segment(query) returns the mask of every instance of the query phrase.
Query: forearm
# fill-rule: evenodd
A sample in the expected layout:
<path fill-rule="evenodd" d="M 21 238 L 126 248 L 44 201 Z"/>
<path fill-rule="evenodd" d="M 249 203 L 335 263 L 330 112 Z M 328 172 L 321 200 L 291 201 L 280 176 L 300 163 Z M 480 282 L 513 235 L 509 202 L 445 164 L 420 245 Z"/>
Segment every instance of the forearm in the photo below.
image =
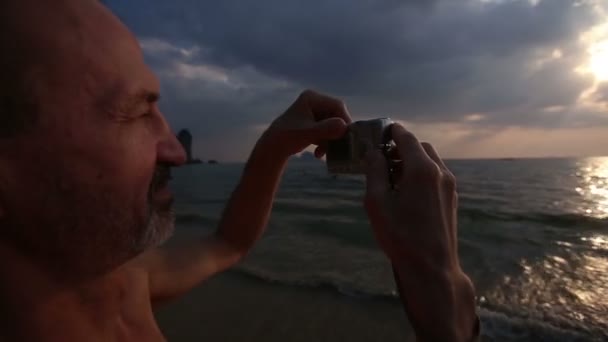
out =
<path fill-rule="evenodd" d="M 177 245 L 156 249 L 142 255 L 137 261 L 148 271 L 150 281 L 150 298 L 155 305 L 185 293 L 205 279 L 232 266 L 243 257 L 262 233 L 267 223 L 271 209 L 273 198 L 278 186 L 280 177 L 284 169 L 287 158 L 279 158 L 266 152 L 272 150 L 265 147 L 266 142 L 261 140 L 256 145 L 245 167 L 240 181 L 225 208 L 217 231 L 211 236 Z"/>
<path fill-rule="evenodd" d="M 287 157 L 268 153 L 274 149 L 268 147 L 271 142 L 262 137 L 256 145 L 247 162 L 239 182 L 224 210 L 216 235 L 244 255 L 261 236 L 269 219 L 275 194 L 278 188 L 281 176 L 287 163 Z"/>
<path fill-rule="evenodd" d="M 424 274 L 412 274 L 410 268 L 406 268 L 393 264 L 393 269 L 400 296 L 407 315 L 415 331 L 418 341 L 424 342 L 429 341 L 440 341 L 469 342 L 476 341 L 478 330 L 478 319 L 475 307 L 475 296 L 473 286 L 468 278 L 461 272 L 437 272 L 425 269 Z M 424 296 L 416 295 L 424 292 Z"/>

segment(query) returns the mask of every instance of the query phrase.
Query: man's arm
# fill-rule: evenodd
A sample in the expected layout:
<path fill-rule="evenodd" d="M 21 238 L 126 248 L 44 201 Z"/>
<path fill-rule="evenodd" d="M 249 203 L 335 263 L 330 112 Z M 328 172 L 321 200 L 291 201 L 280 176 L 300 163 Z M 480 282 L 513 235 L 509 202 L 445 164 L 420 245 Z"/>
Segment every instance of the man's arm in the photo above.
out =
<path fill-rule="evenodd" d="M 463 273 L 457 272 L 453 274 L 442 274 L 436 273 L 432 270 L 425 274 L 412 274 L 411 269 L 393 264 L 393 271 L 399 295 L 407 316 L 416 333 L 418 341 L 459 341 L 474 342 L 478 341 L 480 330 L 479 320 L 476 314 L 474 289 L 468 278 Z"/>
<path fill-rule="evenodd" d="M 458 201 L 455 178 L 430 144 L 420 143 L 414 135 L 398 124 L 394 124 L 391 131 L 402 166 L 393 171 L 394 188 L 391 184 L 387 160 L 380 152 L 372 149 L 368 157 L 367 186 L 365 205 L 375 234 L 380 245 L 392 262 L 395 278 L 404 308 L 419 341 L 434 341 L 467 342 L 477 340 L 479 333 L 479 323 L 476 312 L 474 287 L 468 276 L 463 272 L 458 255 L 457 214 Z"/>
<path fill-rule="evenodd" d="M 348 124 L 351 120 L 343 103 L 337 99 L 311 91 L 305 91 L 298 98 L 281 116 L 274 120 L 257 143 L 246 165 L 238 185 L 224 210 L 218 229 L 213 235 L 179 246 L 160 248 L 142 255 L 136 263 L 149 274 L 150 297 L 153 303 L 160 303 L 181 295 L 211 276 L 232 266 L 244 257 L 263 233 L 269 218 L 274 197 L 282 174 L 289 157 L 301 151 L 310 145 L 341 137 L 345 132 Z M 324 153 L 322 145 L 318 147 L 316 155 L 320 158 Z"/>
<path fill-rule="evenodd" d="M 182 244 L 158 249 L 150 252 L 145 258 L 145 263 L 149 276 L 150 295 L 153 303 L 161 303 L 183 294 L 207 278 L 230 267 L 239 261 L 252 247 L 262 234 L 269 218 L 275 194 L 287 161 L 285 157 L 273 155 L 268 152 L 273 150 L 266 144 L 266 140 L 260 139 L 245 166 L 241 179 L 224 210 L 218 229 L 213 235 Z"/>

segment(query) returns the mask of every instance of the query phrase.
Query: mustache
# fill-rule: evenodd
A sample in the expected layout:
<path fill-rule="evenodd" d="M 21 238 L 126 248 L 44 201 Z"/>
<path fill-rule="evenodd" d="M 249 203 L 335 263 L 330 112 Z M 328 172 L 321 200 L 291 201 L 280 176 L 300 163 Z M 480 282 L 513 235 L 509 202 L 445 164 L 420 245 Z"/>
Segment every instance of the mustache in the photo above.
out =
<path fill-rule="evenodd" d="M 171 167 L 167 165 L 158 165 L 155 169 L 150 187 L 150 192 L 153 193 L 168 184 L 168 183 L 172 178 L 171 171 Z"/>

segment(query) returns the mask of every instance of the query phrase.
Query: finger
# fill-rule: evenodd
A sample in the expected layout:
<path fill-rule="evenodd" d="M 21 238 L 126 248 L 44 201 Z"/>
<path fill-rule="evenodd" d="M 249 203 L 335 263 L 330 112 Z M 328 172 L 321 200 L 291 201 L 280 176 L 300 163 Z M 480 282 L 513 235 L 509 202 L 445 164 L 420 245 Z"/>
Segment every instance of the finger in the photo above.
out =
<path fill-rule="evenodd" d="M 405 161 L 408 165 L 423 161 L 430 161 L 429 157 L 415 135 L 396 122 L 391 128 L 392 137 L 397 147 L 400 158 Z"/>
<path fill-rule="evenodd" d="M 310 136 L 308 138 L 309 141 L 323 141 L 339 139 L 345 134 L 347 129 L 347 125 L 344 120 L 340 118 L 334 117 L 315 123 L 309 131 Z"/>
<path fill-rule="evenodd" d="M 403 161 L 391 160 L 389 163 L 391 170 L 391 180 L 395 189 L 398 189 L 400 182 L 401 184 L 402 177 L 404 170 Z"/>
<path fill-rule="evenodd" d="M 312 112 L 316 121 L 320 121 L 326 119 L 334 117 L 340 118 L 349 125 L 353 121 L 344 102 L 336 98 L 319 93 L 313 90 L 305 90 L 300 96 L 300 97 Z"/>
<path fill-rule="evenodd" d="M 448 169 L 433 146 L 430 143 L 426 142 L 422 142 L 421 144 L 423 148 L 427 154 L 436 164 L 440 166 L 443 170 L 448 171 Z"/>
<path fill-rule="evenodd" d="M 433 146 L 429 143 L 423 141 L 422 145 L 426 152 L 429 156 L 443 171 L 443 181 L 444 189 L 451 193 L 454 208 L 457 208 L 458 204 L 458 197 L 456 191 L 456 181 L 454 176 L 449 170 Z M 457 231 L 455 228 L 450 230 L 449 235 L 452 243 L 455 247 L 457 244 Z M 454 222 L 456 222 L 457 218 L 457 210 L 454 210 L 452 213 Z"/>
<path fill-rule="evenodd" d="M 450 191 L 454 191 L 456 188 L 456 181 L 455 177 L 447 167 L 443 161 L 439 156 L 437 152 L 431 144 L 425 142 L 421 144 L 429 156 L 439 167 L 443 173 L 442 177 L 444 186 L 446 190 Z"/>
<path fill-rule="evenodd" d="M 391 189 L 389 175 L 388 163 L 382 152 L 375 148 L 369 148 L 366 157 L 366 199 L 378 204 L 382 205 Z"/>
<path fill-rule="evenodd" d="M 387 157 L 391 160 L 401 160 L 401 156 L 400 155 L 399 150 L 396 145 L 393 145 L 388 151 Z"/>
<path fill-rule="evenodd" d="M 318 158 L 322 158 L 327 152 L 328 145 L 327 141 L 322 141 L 320 142 L 316 142 L 312 144 L 316 146 L 315 151 L 315 156 Z"/>

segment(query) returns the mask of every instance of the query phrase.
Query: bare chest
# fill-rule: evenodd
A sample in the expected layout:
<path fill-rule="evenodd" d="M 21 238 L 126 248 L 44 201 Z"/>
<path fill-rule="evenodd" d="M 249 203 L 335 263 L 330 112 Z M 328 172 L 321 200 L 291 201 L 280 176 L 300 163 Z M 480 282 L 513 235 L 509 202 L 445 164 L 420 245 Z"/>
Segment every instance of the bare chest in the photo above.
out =
<path fill-rule="evenodd" d="M 106 299 L 113 302 L 111 306 L 94 305 L 98 310 L 84 310 L 68 305 L 54 305 L 52 309 L 44 312 L 44 316 L 37 317 L 38 324 L 23 335 L 30 335 L 32 339 L 20 339 L 26 341 L 46 341 L 53 342 L 57 341 L 66 342 L 74 341 L 107 342 L 165 342 L 166 340 L 157 324 L 153 314 L 148 287 L 147 277 L 139 277 L 135 275 L 125 282 L 118 296 Z M 90 302 L 86 306 L 91 307 Z"/>
<path fill-rule="evenodd" d="M 121 303 L 120 313 L 115 319 L 114 324 L 108 327 L 112 333 L 113 341 L 120 342 L 143 341 L 158 342 L 162 342 L 166 341 L 156 322 L 152 309 L 147 277 L 140 277 L 134 276 L 131 280 L 130 284 L 125 288 L 124 297 Z"/>

